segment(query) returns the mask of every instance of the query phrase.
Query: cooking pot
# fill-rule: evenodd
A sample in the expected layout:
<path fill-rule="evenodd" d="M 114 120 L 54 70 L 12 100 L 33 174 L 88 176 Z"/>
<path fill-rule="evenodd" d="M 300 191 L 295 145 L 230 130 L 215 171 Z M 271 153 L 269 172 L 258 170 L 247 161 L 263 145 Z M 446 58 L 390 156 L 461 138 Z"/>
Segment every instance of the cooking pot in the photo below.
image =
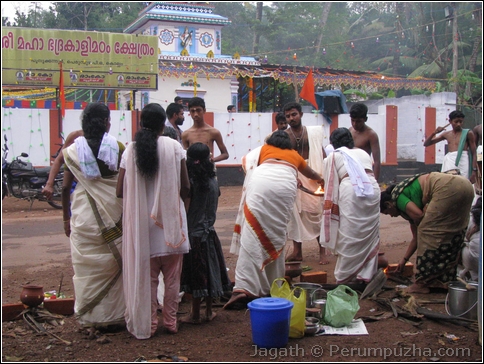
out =
<path fill-rule="evenodd" d="M 316 316 L 321 320 L 324 318 L 325 310 L 327 295 L 327 291 L 321 288 L 315 290 L 312 294 L 311 300 L 312 304 L 315 309 L 318 309 Z"/>
<path fill-rule="evenodd" d="M 314 307 L 312 301 L 312 295 L 315 290 L 320 289 L 321 289 L 322 286 L 318 284 L 305 282 L 298 282 L 300 283 L 295 283 L 294 282 L 293 287 L 298 287 L 304 289 L 306 292 L 306 308 L 310 308 Z"/>

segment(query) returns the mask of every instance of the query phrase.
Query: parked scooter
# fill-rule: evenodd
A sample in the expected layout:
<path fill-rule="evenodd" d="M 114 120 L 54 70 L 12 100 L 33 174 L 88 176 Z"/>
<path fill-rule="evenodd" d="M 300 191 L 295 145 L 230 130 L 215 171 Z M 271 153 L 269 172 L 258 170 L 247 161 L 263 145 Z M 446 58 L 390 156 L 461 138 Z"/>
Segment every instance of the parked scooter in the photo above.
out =
<path fill-rule="evenodd" d="M 22 153 L 9 163 L 7 160 L 8 152 L 9 152 L 7 136 L 4 133 L 4 142 L 2 162 L 2 201 L 7 195 L 26 200 L 30 202 L 30 209 L 35 200 L 43 201 L 57 209 L 62 209 L 61 195 L 63 180 L 63 171 L 56 176 L 54 184 L 54 196 L 48 201 L 42 193 L 42 189 L 47 181 L 51 167 L 45 167 L 37 168 L 32 166 L 32 163 L 26 162 L 19 158 L 28 158 L 28 153 Z"/>

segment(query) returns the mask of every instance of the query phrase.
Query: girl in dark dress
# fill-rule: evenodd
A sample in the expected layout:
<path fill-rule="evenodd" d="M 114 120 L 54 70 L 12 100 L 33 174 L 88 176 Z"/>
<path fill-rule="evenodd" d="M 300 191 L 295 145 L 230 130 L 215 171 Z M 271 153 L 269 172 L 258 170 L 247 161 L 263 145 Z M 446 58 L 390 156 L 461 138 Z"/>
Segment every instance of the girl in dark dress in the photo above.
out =
<path fill-rule="evenodd" d="M 192 309 L 190 315 L 180 318 L 181 322 L 197 324 L 201 323 L 200 306 L 203 297 L 206 303 L 206 314 L 202 321 L 211 321 L 216 315 L 212 310 L 212 299 L 223 296 L 225 292 L 231 290 L 231 283 L 228 275 L 220 241 L 216 233 L 214 226 L 220 192 L 215 174 L 214 164 L 210 159 L 210 150 L 206 144 L 197 142 L 191 145 L 187 151 L 187 166 L 191 185 L 189 205 L 187 214 L 189 238 L 191 248 L 190 252 L 184 255 L 181 283 L 181 290 L 192 295 Z"/>

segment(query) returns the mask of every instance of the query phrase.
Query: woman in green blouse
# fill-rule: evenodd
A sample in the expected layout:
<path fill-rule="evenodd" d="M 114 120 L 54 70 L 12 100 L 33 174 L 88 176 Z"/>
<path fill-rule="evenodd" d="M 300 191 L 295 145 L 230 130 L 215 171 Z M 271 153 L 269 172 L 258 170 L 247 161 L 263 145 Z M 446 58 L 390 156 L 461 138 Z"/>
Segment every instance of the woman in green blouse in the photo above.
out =
<path fill-rule="evenodd" d="M 416 175 L 388 188 L 381 193 L 380 208 L 381 213 L 395 217 L 400 216 L 409 221 L 413 237 L 404 255 L 398 264 L 397 271 L 403 271 L 405 264 L 417 250 L 415 282 L 409 289 L 408 293 L 428 293 L 431 286 L 441 286 L 451 281 L 455 280 L 458 257 L 464 243 L 465 231 L 468 224 L 474 193 L 472 185 L 467 179 L 461 176 L 437 172 Z"/>

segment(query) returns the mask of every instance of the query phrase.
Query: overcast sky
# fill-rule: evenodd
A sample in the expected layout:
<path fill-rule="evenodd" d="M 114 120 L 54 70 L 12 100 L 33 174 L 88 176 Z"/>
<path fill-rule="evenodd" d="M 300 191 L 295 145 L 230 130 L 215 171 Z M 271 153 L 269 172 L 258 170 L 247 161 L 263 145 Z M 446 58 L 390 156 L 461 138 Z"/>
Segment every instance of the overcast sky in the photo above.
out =
<path fill-rule="evenodd" d="M 9 17 L 12 22 L 14 18 L 16 10 L 18 9 L 22 12 L 27 13 L 29 8 L 33 7 L 35 2 L 27 1 L 1 1 L 1 13 L 2 17 Z M 39 7 L 47 9 L 52 2 L 46 1 L 39 1 L 35 3 L 37 3 Z M 264 2 L 264 5 L 269 6 L 273 3 L 271 2 Z"/>
<path fill-rule="evenodd" d="M 26 1 L 1 1 L 1 13 L 2 17 L 8 17 L 12 22 L 14 18 L 16 10 L 18 9 L 22 12 L 27 13 L 29 9 L 34 6 L 34 2 Z M 52 2 L 46 1 L 39 1 L 37 3 L 40 8 L 48 9 L 50 3 Z"/>

